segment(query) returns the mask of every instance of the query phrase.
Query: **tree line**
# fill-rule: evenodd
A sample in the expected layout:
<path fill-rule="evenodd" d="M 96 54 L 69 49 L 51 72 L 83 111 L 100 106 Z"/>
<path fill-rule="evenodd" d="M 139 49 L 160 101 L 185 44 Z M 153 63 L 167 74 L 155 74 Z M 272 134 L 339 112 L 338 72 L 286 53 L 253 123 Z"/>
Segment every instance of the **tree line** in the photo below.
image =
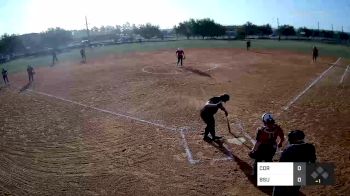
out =
<path fill-rule="evenodd" d="M 38 33 L 19 35 L 11 35 L 5 34 L 0 37 L 0 54 L 25 53 L 29 51 L 37 51 L 57 48 L 66 46 L 70 43 L 90 39 L 89 41 L 114 40 L 121 40 L 132 41 L 144 39 L 153 39 L 151 38 L 161 39 L 172 36 L 184 36 L 188 39 L 195 38 L 212 38 L 224 36 L 233 36 L 237 39 L 244 39 L 248 36 L 281 36 L 316 37 L 320 37 L 328 39 L 349 40 L 349 33 L 310 29 L 303 27 L 296 29 L 290 25 L 280 25 L 277 29 L 273 29 L 270 24 L 258 25 L 248 22 L 242 25 L 234 26 L 224 26 L 207 17 L 203 19 L 191 19 L 181 22 L 173 27 L 172 31 L 166 30 L 161 30 L 159 26 L 149 23 L 136 26 L 135 24 L 126 23 L 122 25 L 110 26 L 92 27 L 89 31 L 89 38 L 86 29 L 68 31 L 61 28 L 50 28 L 44 32 Z"/>

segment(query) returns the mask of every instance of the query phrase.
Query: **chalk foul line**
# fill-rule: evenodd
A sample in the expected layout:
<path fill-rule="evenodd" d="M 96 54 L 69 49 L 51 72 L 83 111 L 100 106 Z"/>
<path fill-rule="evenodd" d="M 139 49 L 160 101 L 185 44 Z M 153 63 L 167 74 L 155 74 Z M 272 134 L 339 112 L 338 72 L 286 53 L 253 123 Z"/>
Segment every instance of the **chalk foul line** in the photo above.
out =
<path fill-rule="evenodd" d="M 291 105 L 293 104 L 303 95 L 313 86 L 330 70 L 338 63 L 341 58 L 340 56 L 335 63 L 334 63 L 318 77 L 306 88 L 300 93 L 291 101 L 284 107 L 283 106 L 283 110 L 288 110 Z"/>
<path fill-rule="evenodd" d="M 52 95 L 47 93 L 36 91 L 29 89 L 26 90 L 28 91 L 45 96 L 57 99 L 66 102 L 81 106 L 87 108 L 95 110 L 101 112 L 109 114 L 120 117 L 122 117 L 140 122 L 148 124 L 168 130 L 175 131 L 179 130 L 178 129 L 169 127 L 161 124 L 156 123 L 142 119 L 118 113 L 103 109 L 98 108 L 93 106 L 89 106 L 76 101 L 69 100 L 64 98 Z M 188 160 L 190 164 L 195 164 L 201 162 L 198 160 L 194 160 L 190 149 L 188 146 L 187 141 L 185 138 L 185 133 L 184 135 L 183 129 L 180 129 L 180 133 L 182 140 L 182 144 L 185 150 L 187 157 Z"/>
<path fill-rule="evenodd" d="M 349 68 L 350 65 L 348 65 L 343 74 L 340 80 L 339 84 L 342 84 L 346 74 L 348 72 Z"/>
<path fill-rule="evenodd" d="M 168 130 L 172 131 L 176 131 L 178 129 L 170 127 L 157 123 L 156 123 L 142 119 L 135 117 L 119 113 L 103 109 L 98 108 L 93 106 L 89 106 L 79 102 L 70 100 L 65 98 L 60 97 L 42 92 L 36 91 L 29 89 L 26 90 L 37 94 L 38 94 L 53 98 L 66 102 L 81 106 L 82 107 L 83 107 L 95 110 L 101 112 L 113 115 L 119 117 L 121 117 L 148 124 L 158 127 Z"/>

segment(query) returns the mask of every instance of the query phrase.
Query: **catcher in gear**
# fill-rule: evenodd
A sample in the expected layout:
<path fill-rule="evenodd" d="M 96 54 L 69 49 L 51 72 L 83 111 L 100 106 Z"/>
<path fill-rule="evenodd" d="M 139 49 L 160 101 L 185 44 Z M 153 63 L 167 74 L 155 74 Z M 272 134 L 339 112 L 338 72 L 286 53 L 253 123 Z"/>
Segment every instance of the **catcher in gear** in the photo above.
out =
<path fill-rule="evenodd" d="M 179 48 L 178 48 L 176 52 L 176 55 L 178 59 L 177 63 L 177 67 L 181 61 L 181 67 L 183 64 L 183 59 L 185 59 L 185 54 L 183 50 Z"/>
<path fill-rule="evenodd" d="M 273 156 L 274 156 L 278 145 L 278 148 L 281 148 L 284 140 L 284 135 L 283 131 L 281 127 L 275 123 L 275 121 L 270 113 L 264 113 L 262 116 L 262 120 L 264 124 L 265 125 L 257 129 L 256 143 L 253 149 L 249 154 L 249 155 L 253 160 L 255 158 L 253 175 L 256 175 L 257 169 L 257 163 L 263 161 L 268 162 L 272 162 Z M 277 142 L 277 137 L 279 137 L 279 141 L 277 145 Z"/>

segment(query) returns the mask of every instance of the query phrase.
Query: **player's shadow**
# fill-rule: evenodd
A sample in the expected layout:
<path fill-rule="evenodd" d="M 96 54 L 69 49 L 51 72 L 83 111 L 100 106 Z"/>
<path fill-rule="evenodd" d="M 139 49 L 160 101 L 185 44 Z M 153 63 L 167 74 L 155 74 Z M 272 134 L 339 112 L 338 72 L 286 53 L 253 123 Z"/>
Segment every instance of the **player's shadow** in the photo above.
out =
<path fill-rule="evenodd" d="M 233 155 L 233 157 L 235 161 L 239 167 L 243 172 L 246 176 L 249 181 L 257 188 L 261 191 L 268 195 L 272 195 L 273 189 L 273 187 L 271 186 L 257 186 L 257 181 L 256 176 L 251 175 L 253 170 L 252 166 L 239 158 L 237 156 Z"/>
<path fill-rule="evenodd" d="M 233 157 L 235 161 L 239 167 L 243 172 L 251 183 L 257 188 L 261 191 L 268 195 L 272 195 L 273 191 L 273 187 L 271 186 L 257 186 L 257 181 L 256 176 L 251 175 L 253 169 L 251 165 L 242 160 L 238 157 L 234 155 L 233 156 Z M 304 196 L 306 195 L 301 192 L 299 192 L 299 196 Z"/>
<path fill-rule="evenodd" d="M 261 54 L 270 55 L 274 53 L 272 53 L 266 52 L 253 50 L 249 50 L 249 51 L 254 53 Z"/>
<path fill-rule="evenodd" d="M 201 76 L 210 77 L 210 78 L 213 77 L 209 74 L 203 71 L 189 67 L 184 67 L 184 69 L 193 73 Z"/>
<path fill-rule="evenodd" d="M 212 141 L 207 143 L 211 144 L 211 145 L 216 148 L 224 154 L 229 157 L 233 158 L 232 150 L 231 152 L 224 144 L 223 146 L 224 142 L 220 141 Z"/>
<path fill-rule="evenodd" d="M 28 82 L 27 84 L 22 87 L 19 91 L 19 93 L 21 93 L 29 88 L 31 84 L 31 82 Z"/>

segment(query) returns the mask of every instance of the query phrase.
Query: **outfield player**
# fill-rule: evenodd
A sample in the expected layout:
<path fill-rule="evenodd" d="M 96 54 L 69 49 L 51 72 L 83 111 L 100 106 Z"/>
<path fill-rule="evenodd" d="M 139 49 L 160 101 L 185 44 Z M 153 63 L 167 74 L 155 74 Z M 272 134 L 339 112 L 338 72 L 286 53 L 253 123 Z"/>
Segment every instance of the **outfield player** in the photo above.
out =
<path fill-rule="evenodd" d="M 249 50 L 251 46 L 251 42 L 252 41 L 248 40 L 246 42 L 246 49 Z"/>
<path fill-rule="evenodd" d="M 262 116 L 262 120 L 264 124 L 264 126 L 257 129 L 256 143 L 253 149 L 249 154 L 251 158 L 255 159 L 253 174 L 254 175 L 256 175 L 257 170 L 257 163 L 263 161 L 268 162 L 272 162 L 273 157 L 275 154 L 277 147 L 281 149 L 284 139 L 284 135 L 283 131 L 281 127 L 275 123 L 275 121 L 270 113 L 264 113 Z M 277 137 L 279 137 L 279 141 L 277 145 Z"/>
<path fill-rule="evenodd" d="M 176 55 L 178 59 L 177 63 L 177 67 L 180 61 L 181 63 L 181 67 L 183 64 L 183 59 L 185 59 L 185 54 L 183 50 L 179 48 L 178 48 L 176 52 Z"/>
<path fill-rule="evenodd" d="M 210 98 L 200 112 L 200 115 L 202 119 L 206 124 L 207 125 L 205 129 L 204 136 L 204 140 L 209 142 L 213 140 L 221 139 L 223 137 L 216 136 L 215 133 L 215 121 L 214 116 L 217 112 L 219 108 L 220 109 L 224 111 L 226 116 L 228 116 L 228 111 L 224 108 L 223 103 L 229 101 L 230 97 L 227 93 L 222 95 L 217 97 L 214 97 Z M 210 133 L 211 134 L 211 138 L 207 135 Z"/>
<path fill-rule="evenodd" d="M 318 50 L 316 46 L 315 47 L 314 45 L 312 54 L 313 56 L 313 62 L 316 62 L 318 55 Z"/>
<path fill-rule="evenodd" d="M 2 75 L 5 85 L 9 83 L 8 76 L 7 75 L 8 73 L 6 69 L 4 68 L 2 68 Z"/>
<path fill-rule="evenodd" d="M 294 130 L 288 133 L 288 141 L 290 145 L 283 151 L 280 158 L 280 162 L 298 162 L 315 163 L 316 159 L 316 152 L 315 148 L 313 144 L 307 143 L 304 141 L 305 135 L 303 131 L 299 130 Z M 277 187 L 274 187 L 273 194 L 273 196 L 294 195 L 296 196 L 299 195 L 300 186 L 294 186 L 288 187 L 281 186 Z"/>
<path fill-rule="evenodd" d="M 80 52 L 83 64 L 84 63 L 86 63 L 86 59 L 85 48 L 81 48 Z"/>

